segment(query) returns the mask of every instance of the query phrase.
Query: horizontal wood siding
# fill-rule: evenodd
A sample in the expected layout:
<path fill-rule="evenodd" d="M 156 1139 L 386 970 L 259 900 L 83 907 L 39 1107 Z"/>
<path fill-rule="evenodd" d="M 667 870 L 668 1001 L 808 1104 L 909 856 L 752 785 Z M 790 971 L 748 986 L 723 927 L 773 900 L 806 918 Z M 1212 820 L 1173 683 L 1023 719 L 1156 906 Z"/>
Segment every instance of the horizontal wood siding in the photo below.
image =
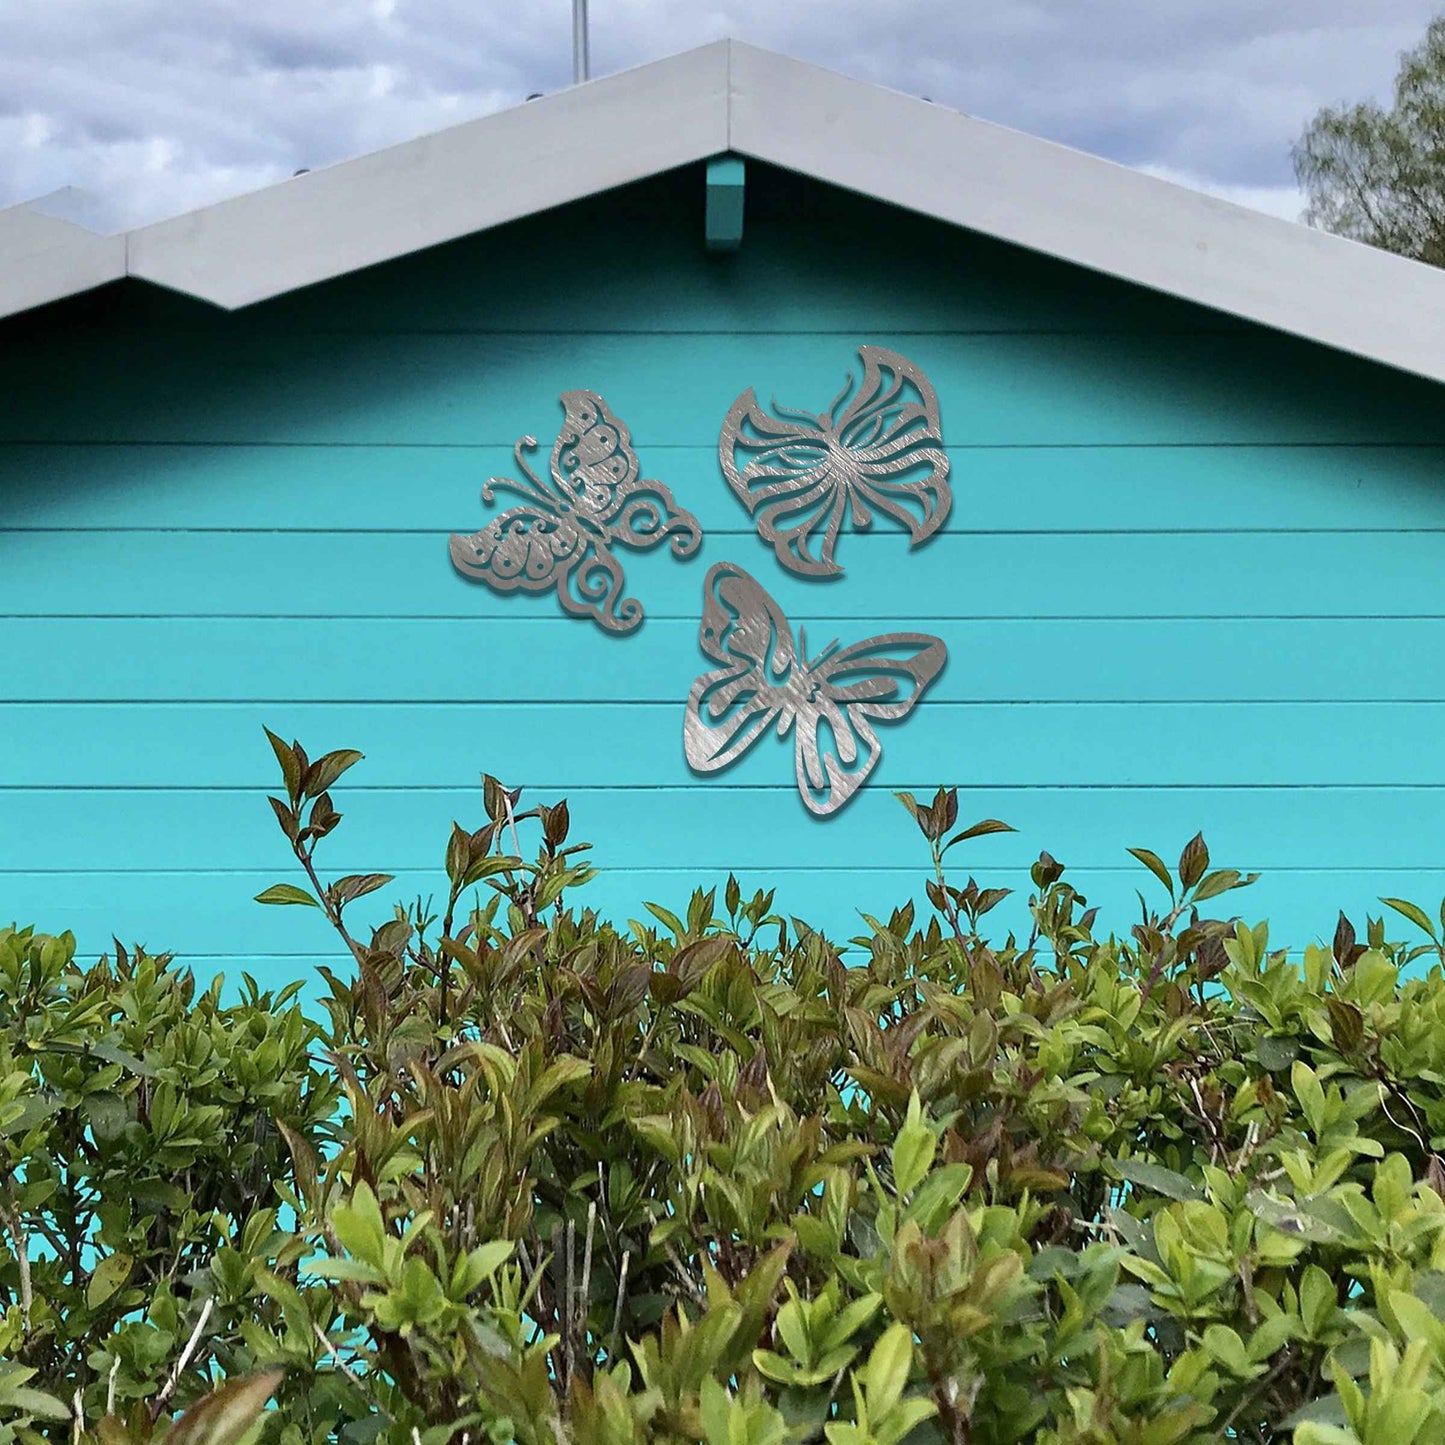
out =
<path fill-rule="evenodd" d="M 1048 847 L 1125 927 L 1147 878 L 1124 853 L 1133 844 L 1171 855 L 1202 827 L 1218 862 L 1266 874 L 1239 906 L 1296 946 L 1391 893 L 1431 900 L 1445 890 L 1445 749 L 1445 413 L 1436 387 L 754 167 L 743 250 L 724 258 L 704 252 L 699 169 L 227 316 L 143 287 L 105 293 L 7 323 L 0 339 L 0 627 L 8 667 L 0 717 L 0 915 L 79 932 L 92 951 L 116 934 L 275 983 L 332 954 L 319 918 L 250 901 L 290 870 L 264 796 L 275 770 L 260 727 L 369 754 L 337 798 L 347 818 L 323 858 L 331 868 L 397 872 L 396 896 L 435 893 L 448 822 L 480 819 L 479 770 L 525 785 L 533 800 L 569 796 L 576 836 L 592 840 L 604 875 L 580 898 L 627 918 L 738 871 L 747 887 L 777 886 L 779 906 L 847 935 L 920 888 L 921 843 L 890 792 L 959 782 L 969 816 L 1000 815 L 1021 831 L 972 844 L 959 869 L 1025 889 L 1028 861 Z M 767 741 L 724 776 L 694 778 L 681 757 L 682 698 L 702 665 L 695 630 L 706 566 L 725 558 L 751 569 L 819 643 L 901 626 L 939 632 L 951 648 L 948 669 L 908 723 L 881 731 L 885 759 L 858 801 L 826 823 L 807 815 L 792 785 L 791 747 Z M 844 580 L 811 585 L 783 574 L 720 479 L 715 440 L 723 412 L 745 386 L 797 408 L 826 406 L 863 342 L 897 347 L 927 369 L 940 394 L 956 501 L 945 533 L 915 553 L 890 525 L 840 541 Z M 698 557 L 621 554 L 649 621 L 626 639 L 565 618 L 547 598 L 503 599 L 453 573 L 446 535 L 482 526 L 481 481 L 510 471 L 518 436 L 554 437 L 564 388 L 598 389 L 632 429 L 645 472 L 667 482 L 708 533 Z"/>

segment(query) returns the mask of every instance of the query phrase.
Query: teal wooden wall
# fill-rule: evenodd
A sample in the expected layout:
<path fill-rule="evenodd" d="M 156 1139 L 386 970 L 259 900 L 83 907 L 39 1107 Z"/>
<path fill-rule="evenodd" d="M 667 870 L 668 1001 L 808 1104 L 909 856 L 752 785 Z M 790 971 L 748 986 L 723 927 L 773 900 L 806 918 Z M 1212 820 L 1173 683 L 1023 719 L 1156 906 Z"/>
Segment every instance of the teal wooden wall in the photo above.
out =
<path fill-rule="evenodd" d="M 1438 388 L 753 166 L 746 242 L 735 256 L 703 253 L 701 172 L 691 170 L 230 316 L 144 287 L 117 288 L 18 319 L 0 329 L 0 606 L 5 665 L 0 723 L 0 915 L 76 931 L 96 951 L 114 934 L 279 981 L 332 948 L 320 916 L 252 904 L 260 887 L 293 875 L 264 797 L 275 768 L 260 727 L 369 754 L 338 797 L 347 820 L 323 857 L 334 871 L 396 871 L 396 893 L 435 891 L 449 819 L 480 820 L 477 773 L 485 767 L 545 801 L 564 794 L 606 873 L 587 895 L 624 916 L 726 875 L 778 884 L 780 905 L 837 929 L 916 890 L 925 857 L 891 790 L 959 782 L 969 816 L 999 815 L 1021 831 L 981 841 L 959 864 L 1011 885 L 1047 846 L 1126 924 L 1142 874 L 1123 850 L 1145 844 L 1169 856 L 1202 827 L 1219 862 L 1266 873 L 1242 905 L 1300 943 L 1389 892 L 1430 900 L 1445 891 L 1445 481 L 1445 413 Z M 727 775 L 693 777 L 681 756 L 682 698 L 704 661 L 694 641 L 706 567 L 727 558 L 752 570 L 817 641 L 864 636 L 894 622 L 945 636 L 949 668 L 911 720 L 883 732 L 884 762 L 857 801 L 826 822 L 805 813 L 792 783 L 791 746 L 768 742 Z M 845 580 L 811 584 L 782 574 L 720 479 L 715 448 L 720 418 L 742 388 L 821 410 L 864 341 L 895 347 L 923 366 L 938 388 L 954 470 L 955 504 L 946 533 L 912 555 L 896 530 L 844 536 Z M 642 461 L 706 526 L 704 550 L 690 562 L 626 553 L 627 577 L 649 616 L 638 635 L 612 639 L 542 599 L 502 599 L 452 572 L 446 536 L 483 524 L 478 492 L 523 432 L 555 436 L 561 390 L 596 388 L 631 427 Z"/>

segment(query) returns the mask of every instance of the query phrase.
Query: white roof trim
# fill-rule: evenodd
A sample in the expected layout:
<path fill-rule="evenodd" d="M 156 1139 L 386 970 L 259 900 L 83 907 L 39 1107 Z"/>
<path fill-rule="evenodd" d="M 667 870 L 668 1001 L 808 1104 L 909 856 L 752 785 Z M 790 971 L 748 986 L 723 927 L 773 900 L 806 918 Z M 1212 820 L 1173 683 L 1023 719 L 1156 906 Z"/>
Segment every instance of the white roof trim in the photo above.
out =
<path fill-rule="evenodd" d="M 130 234 L 129 273 L 232 309 L 547 209 L 727 150 L 729 45 L 724 42 L 565 91 L 357 159 L 309 172 L 260 191 L 139 229 Z"/>
<path fill-rule="evenodd" d="M 1445 271 L 1221 201 L 1077 151 L 742 44 L 724 41 L 315 172 L 116 237 L 104 238 L 18 207 L 0 213 L 0 317 L 130 274 L 229 308 L 244 306 L 729 150 L 1245 319 L 1445 382 Z"/>
<path fill-rule="evenodd" d="M 43 200 L 0 209 L 0 315 L 12 314 L 119 279 L 126 274 L 126 246 L 124 236 L 102 236 L 68 220 L 39 210 Z"/>

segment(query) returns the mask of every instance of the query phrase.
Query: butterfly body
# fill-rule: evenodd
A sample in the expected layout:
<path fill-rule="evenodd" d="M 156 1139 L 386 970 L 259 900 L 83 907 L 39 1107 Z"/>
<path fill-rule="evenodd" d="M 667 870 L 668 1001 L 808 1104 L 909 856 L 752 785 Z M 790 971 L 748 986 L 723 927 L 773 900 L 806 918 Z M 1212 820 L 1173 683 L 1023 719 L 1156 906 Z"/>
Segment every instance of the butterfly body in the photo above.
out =
<path fill-rule="evenodd" d="M 699 645 L 720 666 L 697 678 L 688 696 L 684 726 L 684 750 L 689 765 L 698 772 L 716 771 L 736 761 L 761 737 L 773 729 L 782 740 L 793 734 L 797 783 L 806 807 L 825 816 L 840 809 L 866 780 L 882 755 L 873 722 L 905 718 L 943 667 L 947 654 L 941 638 L 919 633 L 890 634 L 840 649 L 835 641 L 810 660 L 802 633 L 797 642 L 779 604 L 752 578 L 731 563 L 719 563 L 707 575 Z"/>
<path fill-rule="evenodd" d="M 669 540 L 675 556 L 691 555 L 701 543 L 701 530 L 694 515 L 678 507 L 670 490 L 660 482 L 642 478 L 629 432 L 594 391 L 566 391 L 561 398 L 566 420 L 552 448 L 547 481 L 532 470 L 523 452 L 537 448 L 536 437 L 523 437 L 513 451 L 526 482 L 509 477 L 492 477 L 481 490 L 484 503 L 493 504 L 497 487 L 516 493 L 525 499 L 491 520 L 479 533 L 451 537 L 450 555 L 457 570 L 501 593 L 555 591 L 565 612 L 590 618 L 609 631 L 628 632 L 641 622 L 644 612 L 636 599 L 623 597 L 624 572 L 612 550 L 613 543 L 646 550 Z"/>

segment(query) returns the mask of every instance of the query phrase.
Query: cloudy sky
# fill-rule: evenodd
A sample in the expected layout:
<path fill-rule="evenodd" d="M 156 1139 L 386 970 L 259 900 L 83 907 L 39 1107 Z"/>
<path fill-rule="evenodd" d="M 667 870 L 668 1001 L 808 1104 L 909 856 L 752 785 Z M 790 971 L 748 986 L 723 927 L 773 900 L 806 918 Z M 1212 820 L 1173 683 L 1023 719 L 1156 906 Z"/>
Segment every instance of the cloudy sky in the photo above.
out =
<path fill-rule="evenodd" d="M 79 186 L 90 198 L 68 209 L 104 228 L 142 223 L 521 101 L 528 92 L 555 90 L 570 81 L 570 0 L 0 0 L 0 205 Z M 1439 0 L 722 0 L 591 0 L 593 73 L 610 72 L 730 35 L 913 93 L 1293 218 L 1301 207 L 1290 176 L 1289 147 L 1318 106 L 1387 94 L 1399 51 L 1418 41 Z"/>

